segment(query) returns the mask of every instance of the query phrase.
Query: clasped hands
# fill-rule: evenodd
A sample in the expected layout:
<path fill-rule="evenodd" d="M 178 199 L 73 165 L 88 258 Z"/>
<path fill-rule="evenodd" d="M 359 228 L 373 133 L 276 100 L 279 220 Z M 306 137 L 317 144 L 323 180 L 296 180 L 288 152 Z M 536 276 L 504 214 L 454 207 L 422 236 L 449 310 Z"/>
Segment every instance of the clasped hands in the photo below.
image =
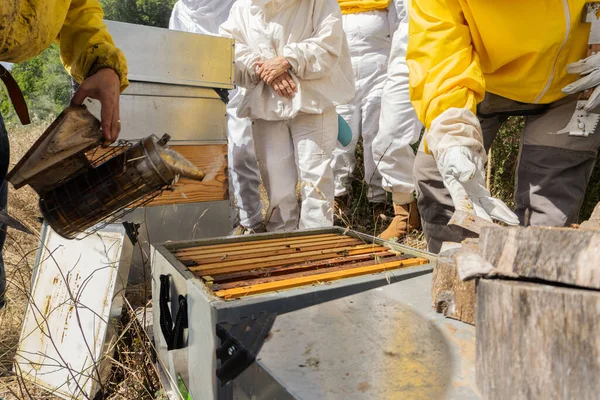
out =
<path fill-rule="evenodd" d="M 282 56 L 277 56 L 268 60 L 259 62 L 257 64 L 257 73 L 261 80 L 273 88 L 280 97 L 293 98 L 295 93 L 297 90 L 297 86 L 289 72 L 290 66 L 289 62 Z"/>

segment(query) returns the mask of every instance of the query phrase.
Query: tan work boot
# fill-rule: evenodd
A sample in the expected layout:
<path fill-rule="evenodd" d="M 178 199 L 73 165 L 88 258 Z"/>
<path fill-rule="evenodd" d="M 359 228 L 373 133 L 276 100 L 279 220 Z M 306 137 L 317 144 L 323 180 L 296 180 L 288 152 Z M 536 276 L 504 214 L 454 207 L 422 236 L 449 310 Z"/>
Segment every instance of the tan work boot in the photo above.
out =
<path fill-rule="evenodd" d="M 395 216 L 387 229 L 380 234 L 379 238 L 387 240 L 395 239 L 400 240 L 411 230 L 418 229 L 420 226 L 420 218 L 418 213 L 416 201 L 413 201 L 412 203 L 404 205 L 398 205 L 394 204 L 394 210 Z"/>

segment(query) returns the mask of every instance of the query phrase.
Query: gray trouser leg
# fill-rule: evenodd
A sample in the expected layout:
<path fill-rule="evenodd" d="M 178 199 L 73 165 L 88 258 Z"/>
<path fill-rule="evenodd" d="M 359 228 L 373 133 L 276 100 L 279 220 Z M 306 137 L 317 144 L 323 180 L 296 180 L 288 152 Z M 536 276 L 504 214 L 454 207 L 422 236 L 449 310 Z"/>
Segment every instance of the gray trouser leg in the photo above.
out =
<path fill-rule="evenodd" d="M 540 116 L 528 117 L 521 141 L 521 148 L 518 166 L 515 198 L 517 206 L 515 210 L 523 225 L 546 226 L 566 226 L 577 222 L 587 185 L 593 170 L 600 145 L 600 134 L 599 129 L 587 138 L 570 136 L 566 134 L 556 135 L 552 133 L 564 128 L 575 110 L 576 100 L 573 96 L 559 102 L 554 103 L 549 111 Z"/>
<path fill-rule="evenodd" d="M 416 184 L 418 208 L 421 216 L 423 229 L 427 242 L 429 252 L 438 253 L 444 241 L 459 242 L 469 236 L 469 232 L 459 228 L 451 228 L 447 225 L 454 211 L 453 201 L 444 185 L 434 158 L 424 152 L 421 145 L 416 157 L 413 171 Z M 508 117 L 495 117 L 481 119 L 481 123 L 486 151 L 489 149 L 501 125 Z"/>
<path fill-rule="evenodd" d="M 527 117 L 524 131 L 522 135 L 515 192 L 516 212 L 523 225 L 548 226 L 565 226 L 576 222 L 588 182 L 594 167 L 600 145 L 600 128 L 587 138 L 553 134 L 564 128 L 572 115 L 576 104 L 576 97 L 569 97 L 555 103 L 541 115 Z M 444 241 L 461 241 L 467 233 L 454 230 L 446 225 L 454 210 L 451 199 L 443 184 L 433 158 L 420 151 L 415 162 L 415 181 L 417 185 L 419 210 L 421 214 L 429 251 L 437 253 Z M 488 150 L 501 124 L 505 121 L 506 117 L 492 117 L 481 120 L 486 151 Z"/>

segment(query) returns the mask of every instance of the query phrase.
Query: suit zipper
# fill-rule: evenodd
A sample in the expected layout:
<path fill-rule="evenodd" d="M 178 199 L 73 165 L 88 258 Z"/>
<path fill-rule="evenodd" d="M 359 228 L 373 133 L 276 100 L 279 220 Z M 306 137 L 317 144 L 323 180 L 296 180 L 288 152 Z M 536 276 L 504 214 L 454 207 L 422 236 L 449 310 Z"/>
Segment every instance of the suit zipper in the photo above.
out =
<path fill-rule="evenodd" d="M 569 5 L 567 0 L 562 0 L 565 16 L 566 26 L 565 35 L 562 43 L 557 53 L 553 63 L 551 73 L 542 92 L 538 96 L 535 101 L 536 104 L 540 102 L 543 97 L 548 91 L 554 78 L 556 72 L 556 68 L 559 56 L 566 44 L 569 35 L 571 30 L 570 21 L 571 14 Z"/>

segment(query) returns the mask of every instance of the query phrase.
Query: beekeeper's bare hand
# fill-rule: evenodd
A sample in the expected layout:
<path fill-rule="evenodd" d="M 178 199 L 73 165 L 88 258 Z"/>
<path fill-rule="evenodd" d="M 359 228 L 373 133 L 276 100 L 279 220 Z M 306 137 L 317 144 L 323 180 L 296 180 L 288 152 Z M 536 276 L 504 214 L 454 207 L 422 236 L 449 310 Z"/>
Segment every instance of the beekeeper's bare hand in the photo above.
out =
<path fill-rule="evenodd" d="M 120 110 L 119 106 L 120 94 L 120 79 L 116 72 L 108 68 L 100 69 L 100 70 L 82 82 L 72 99 L 71 105 L 82 105 L 84 101 L 87 97 L 101 101 L 101 114 L 103 138 L 106 145 L 116 141 L 120 132 Z"/>
<path fill-rule="evenodd" d="M 280 77 L 275 78 L 271 85 L 278 95 L 284 97 L 289 98 L 293 98 L 297 90 L 297 86 L 293 79 L 289 73 L 286 72 L 279 76 Z"/>
<path fill-rule="evenodd" d="M 260 79 L 269 85 L 271 85 L 273 81 L 287 71 L 291 67 L 289 63 L 285 57 L 281 56 L 278 56 L 273 58 L 266 61 L 257 63 L 258 67 L 258 72 Z"/>

